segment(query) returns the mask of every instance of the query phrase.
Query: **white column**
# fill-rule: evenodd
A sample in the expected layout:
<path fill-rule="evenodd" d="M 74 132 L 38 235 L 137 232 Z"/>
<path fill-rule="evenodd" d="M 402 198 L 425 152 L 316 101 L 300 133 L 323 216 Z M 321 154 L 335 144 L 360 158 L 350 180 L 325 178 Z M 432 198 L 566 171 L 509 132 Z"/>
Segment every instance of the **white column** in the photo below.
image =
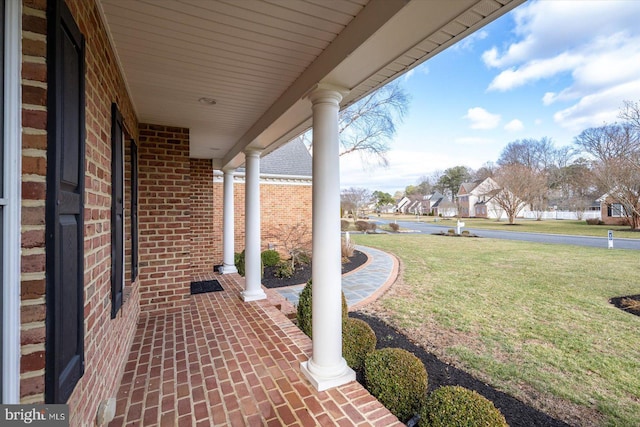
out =
<path fill-rule="evenodd" d="M 22 24 L 22 2 L 7 1 L 5 6 L 4 23 L 5 32 L 4 97 L 4 135 L 0 135 L 4 140 L 5 149 L 4 162 L 4 177 L 5 193 L 0 196 L 5 198 L 5 203 L 3 217 L 4 223 L 0 225 L 4 230 L 3 240 L 0 244 L 3 248 L 4 265 L 0 267 L 2 278 L 2 301 L 3 307 L 0 328 L 2 328 L 2 351 L 1 357 L 2 380 L 0 402 L 4 404 L 20 404 L 20 320 L 21 222 L 21 149 L 22 145 L 21 128 L 21 72 L 22 50 L 21 46 Z"/>
<path fill-rule="evenodd" d="M 355 380 L 355 372 L 347 366 L 342 354 L 341 268 L 340 199 L 338 113 L 342 95 L 338 88 L 320 85 L 310 93 L 313 112 L 313 182 L 312 219 L 313 223 L 312 270 L 312 309 L 313 347 L 312 358 L 300 365 L 304 374 L 319 391 L 338 386 Z"/>
<path fill-rule="evenodd" d="M 245 183 L 245 290 L 242 294 L 245 302 L 265 299 L 266 295 L 262 289 L 261 280 L 261 256 L 260 201 L 260 150 L 249 150 L 245 152 L 245 164 L 246 168 Z"/>
<path fill-rule="evenodd" d="M 223 193 L 223 265 L 220 271 L 222 274 L 237 273 L 234 256 L 235 248 L 234 209 L 234 169 L 224 169 L 223 186 L 224 184 Z"/>

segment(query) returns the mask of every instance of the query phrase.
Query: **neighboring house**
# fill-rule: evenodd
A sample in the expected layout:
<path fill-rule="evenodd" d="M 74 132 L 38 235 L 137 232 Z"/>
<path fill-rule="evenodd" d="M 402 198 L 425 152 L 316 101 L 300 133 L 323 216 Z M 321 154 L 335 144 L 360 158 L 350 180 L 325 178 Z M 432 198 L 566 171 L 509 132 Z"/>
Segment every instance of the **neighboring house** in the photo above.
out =
<path fill-rule="evenodd" d="M 405 196 L 399 200 L 395 206 L 395 212 L 400 213 L 407 213 L 409 207 L 412 203 L 411 199 Z"/>
<path fill-rule="evenodd" d="M 438 192 L 433 193 L 424 197 L 425 203 L 425 208 L 431 215 L 436 216 L 441 216 L 446 217 L 455 216 L 455 205 L 452 204 L 449 198 Z"/>
<path fill-rule="evenodd" d="M 491 178 L 489 177 L 483 180 L 478 180 L 471 182 L 466 182 L 461 184 L 458 194 L 458 208 L 460 217 L 468 217 L 491 218 L 495 219 L 503 217 L 502 209 L 499 206 L 493 199 L 499 189 L 499 185 Z"/>
<path fill-rule="evenodd" d="M 607 194 L 605 194 L 596 200 L 600 203 L 600 213 L 602 222 L 607 225 L 630 225 L 629 216 L 625 210 L 624 206 L 613 199 Z"/>
<path fill-rule="evenodd" d="M 0 332 L 2 403 L 68 404 L 71 426 L 95 426 L 99 408 L 117 395 L 138 323 L 153 322 L 156 317 L 190 309 L 190 282 L 220 262 L 222 248 L 223 273 L 233 274 L 235 245 L 246 248 L 245 279 L 229 276 L 245 286 L 233 303 L 267 299 L 260 282 L 261 221 L 261 215 L 309 217 L 296 185 L 309 189 L 303 177 L 282 183 L 283 162 L 261 175 L 261 158 L 314 126 L 313 187 L 314 268 L 324 273 L 314 282 L 314 317 L 323 319 L 299 368 L 317 391 L 336 387 L 356 379 L 342 357 L 340 292 L 340 249 L 338 111 L 417 66 L 520 4 L 521 0 L 447 2 L 385 1 L 329 2 L 318 8 L 303 2 L 226 2 L 211 0 L 204 2 L 109 0 L 0 0 L 3 45 L 2 138 L 0 162 L 0 283 L 2 327 Z M 236 169 L 245 166 L 244 186 L 236 185 Z M 194 345 L 178 335 L 171 337 L 172 345 Z M 222 198 L 213 170 L 223 171 Z M 159 424 L 158 406 L 144 414 Z M 177 392 L 166 400 L 170 408 L 178 408 Z M 144 344 L 139 356 L 156 359 Z M 282 331 L 274 324 L 274 334 L 258 338 L 272 340 Z M 177 414 L 168 416 L 170 425 L 178 425 Z"/>

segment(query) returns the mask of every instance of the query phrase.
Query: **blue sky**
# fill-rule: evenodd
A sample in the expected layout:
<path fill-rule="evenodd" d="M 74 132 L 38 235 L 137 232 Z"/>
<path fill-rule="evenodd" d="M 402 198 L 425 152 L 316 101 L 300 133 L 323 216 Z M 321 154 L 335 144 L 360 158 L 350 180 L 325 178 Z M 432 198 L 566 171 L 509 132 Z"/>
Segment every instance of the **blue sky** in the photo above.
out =
<path fill-rule="evenodd" d="M 402 84 L 411 97 L 408 113 L 398 130 L 388 154 L 389 164 L 387 168 L 362 162 L 358 155 L 342 156 L 341 161 L 341 184 L 342 188 L 361 187 L 393 193 L 417 182 L 420 177 L 458 165 L 478 168 L 488 161 L 496 161 L 505 145 L 517 139 L 550 137 L 557 146 L 571 145 L 574 137 L 587 128 L 615 122 L 624 100 L 640 102 L 640 0 L 547 0 L 528 2 L 401 77 Z"/>

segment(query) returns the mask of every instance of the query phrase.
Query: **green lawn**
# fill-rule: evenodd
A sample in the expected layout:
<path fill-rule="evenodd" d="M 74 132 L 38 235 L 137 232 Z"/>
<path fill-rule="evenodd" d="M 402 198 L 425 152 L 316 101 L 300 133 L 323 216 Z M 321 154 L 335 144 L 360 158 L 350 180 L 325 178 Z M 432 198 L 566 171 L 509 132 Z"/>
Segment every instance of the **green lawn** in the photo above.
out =
<path fill-rule="evenodd" d="M 506 392 L 529 402 L 532 390 L 541 396 L 555 396 L 580 407 L 595 409 L 604 416 L 596 424 L 615 426 L 640 426 L 640 318 L 619 310 L 608 303 L 610 297 L 640 293 L 640 252 L 486 239 L 454 238 L 426 235 L 353 235 L 356 243 L 377 247 L 397 255 L 403 266 L 402 280 L 386 295 L 376 303 L 388 314 L 393 324 L 429 342 L 430 337 L 446 337 L 438 340 L 442 347 L 431 350 Z M 561 414 L 564 410 L 537 403 L 547 411 Z"/>
<path fill-rule="evenodd" d="M 578 235 L 600 237 L 607 237 L 608 230 L 614 230 L 614 238 L 631 238 L 640 239 L 640 232 L 631 231 L 630 227 L 624 226 L 587 225 L 585 221 L 569 220 L 546 220 L 542 221 L 518 219 L 515 225 L 510 225 L 505 219 L 499 222 L 491 219 L 471 218 L 465 218 L 461 219 L 465 224 L 465 228 L 473 228 L 492 229 L 506 231 L 531 232 L 555 234 Z M 394 216 L 390 215 L 382 217 L 387 220 L 410 221 L 416 221 L 416 217 L 409 215 Z M 456 222 L 456 218 L 440 220 L 437 224 L 449 226 L 454 229 Z M 434 222 L 434 217 L 422 216 L 419 221 L 426 222 Z"/>

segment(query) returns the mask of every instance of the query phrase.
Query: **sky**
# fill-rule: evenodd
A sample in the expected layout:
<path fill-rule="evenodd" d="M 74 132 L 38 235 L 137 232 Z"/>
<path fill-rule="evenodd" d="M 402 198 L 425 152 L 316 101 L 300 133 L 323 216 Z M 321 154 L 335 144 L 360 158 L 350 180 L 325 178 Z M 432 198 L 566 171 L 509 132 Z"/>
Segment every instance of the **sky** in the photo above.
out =
<path fill-rule="evenodd" d="M 557 147 L 572 145 L 574 137 L 585 129 L 619 121 L 618 115 L 624 101 L 640 102 L 640 0 L 546 0 L 527 2 L 399 78 L 402 85 L 411 98 L 407 113 L 390 145 L 388 168 L 362 161 L 358 154 L 341 157 L 341 188 L 355 187 L 394 193 L 419 182 L 421 178 L 460 164 L 476 169 L 488 161 L 496 162 L 502 150 L 509 142 L 526 138 L 550 138 Z"/>

